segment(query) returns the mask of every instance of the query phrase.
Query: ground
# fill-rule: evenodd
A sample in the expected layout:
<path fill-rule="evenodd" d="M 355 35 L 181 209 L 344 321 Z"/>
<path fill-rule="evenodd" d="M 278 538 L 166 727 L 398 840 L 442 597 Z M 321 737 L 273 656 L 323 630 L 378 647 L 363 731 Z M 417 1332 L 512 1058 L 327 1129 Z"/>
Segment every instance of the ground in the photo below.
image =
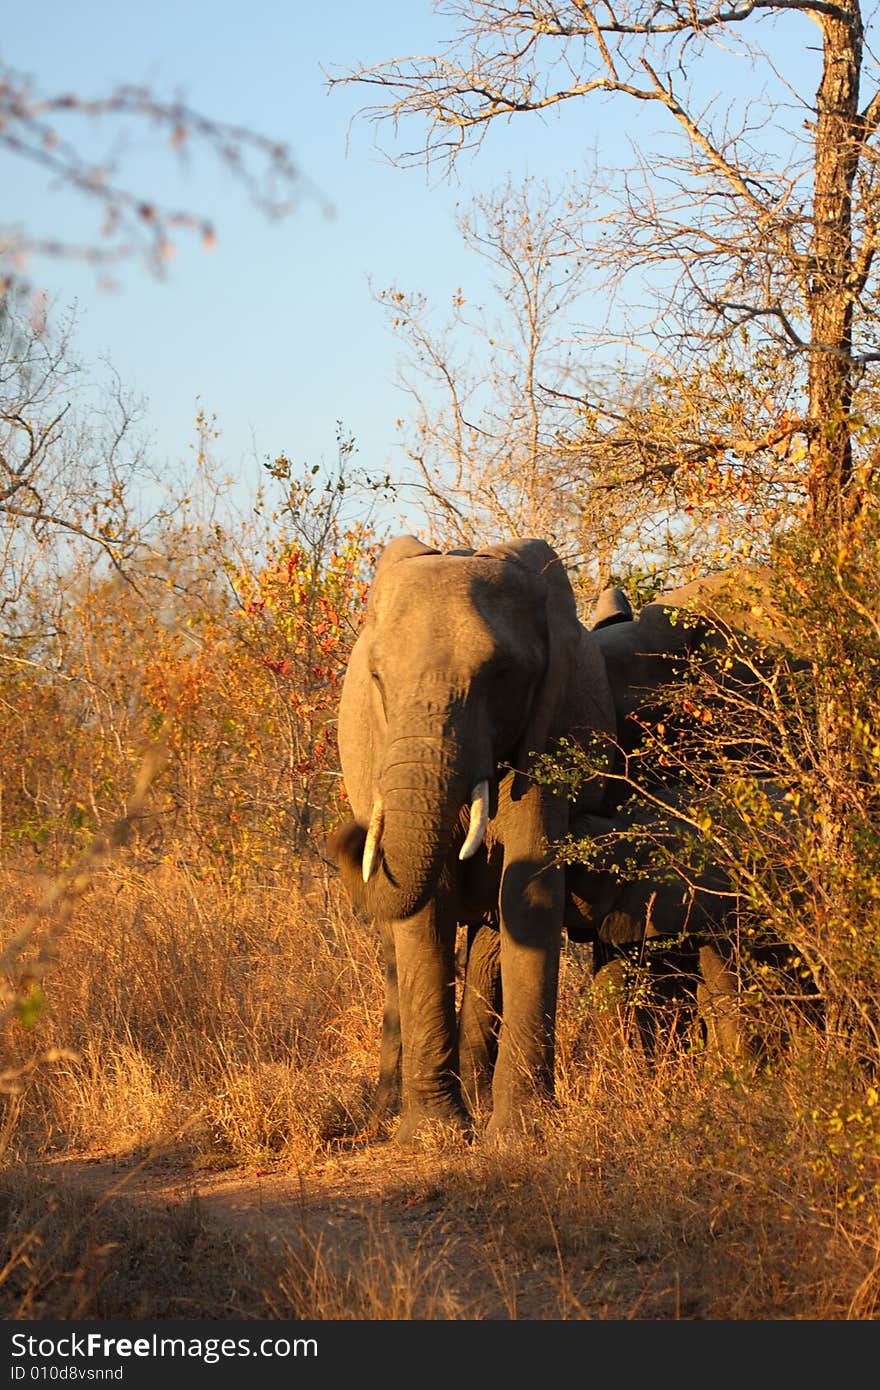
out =
<path fill-rule="evenodd" d="M 291 1281 L 310 1285 L 300 1316 L 336 1318 L 539 1319 L 695 1316 L 682 1306 L 681 1291 L 663 1260 L 650 1269 L 637 1260 L 622 1276 L 613 1257 L 567 1269 L 549 1224 L 547 1240 L 506 1241 L 502 1226 L 458 1208 L 448 1180 L 456 1155 L 441 1155 L 442 1175 L 435 1151 L 403 1150 L 388 1141 L 378 1141 L 312 1162 L 306 1170 L 238 1168 L 196 1174 L 154 1159 L 147 1164 L 97 1154 L 59 1158 L 44 1166 L 47 1177 L 79 1202 L 84 1198 L 104 1207 L 121 1204 L 144 1212 L 191 1219 L 197 1211 L 199 1232 L 233 1237 L 241 1251 L 251 1251 L 261 1279 L 290 1290 Z M 291 1316 L 276 1288 L 279 1316 Z"/>

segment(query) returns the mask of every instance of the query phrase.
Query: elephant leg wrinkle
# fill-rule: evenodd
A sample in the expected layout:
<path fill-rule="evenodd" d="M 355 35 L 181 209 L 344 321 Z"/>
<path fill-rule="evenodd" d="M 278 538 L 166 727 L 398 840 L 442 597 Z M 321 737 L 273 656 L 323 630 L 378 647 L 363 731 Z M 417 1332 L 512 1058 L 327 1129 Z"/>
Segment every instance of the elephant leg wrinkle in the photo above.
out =
<path fill-rule="evenodd" d="M 450 904 L 441 899 L 414 919 L 393 924 L 401 1027 L 403 1112 L 397 1138 L 400 1143 L 412 1142 L 426 1125 L 436 1122 L 466 1131 L 470 1119 L 461 1097 L 455 1011 L 455 947 L 456 923 Z"/>

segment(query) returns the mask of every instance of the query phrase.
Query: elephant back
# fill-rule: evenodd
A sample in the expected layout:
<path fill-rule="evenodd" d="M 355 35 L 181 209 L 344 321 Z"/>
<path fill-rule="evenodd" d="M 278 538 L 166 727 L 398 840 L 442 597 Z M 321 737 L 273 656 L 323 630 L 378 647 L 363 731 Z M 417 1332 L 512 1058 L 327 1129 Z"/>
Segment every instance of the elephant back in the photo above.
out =
<path fill-rule="evenodd" d="M 699 578 L 685 585 L 664 592 L 642 610 L 642 616 L 656 610 L 687 612 L 702 623 L 705 634 L 714 634 L 717 642 L 727 645 L 732 637 L 756 649 L 761 647 L 782 650 L 796 661 L 809 658 L 809 653 L 801 649 L 798 638 L 779 601 L 777 584 L 771 567 L 755 565 L 735 567 Z"/>
<path fill-rule="evenodd" d="M 577 659 L 574 664 L 569 693 L 569 705 L 564 721 L 568 737 L 587 752 L 596 767 L 596 775 L 583 783 L 578 792 L 575 809 L 583 814 L 598 811 L 607 795 L 607 778 L 604 774 L 614 767 L 618 737 L 618 718 L 604 655 L 593 633 L 581 626 Z"/>

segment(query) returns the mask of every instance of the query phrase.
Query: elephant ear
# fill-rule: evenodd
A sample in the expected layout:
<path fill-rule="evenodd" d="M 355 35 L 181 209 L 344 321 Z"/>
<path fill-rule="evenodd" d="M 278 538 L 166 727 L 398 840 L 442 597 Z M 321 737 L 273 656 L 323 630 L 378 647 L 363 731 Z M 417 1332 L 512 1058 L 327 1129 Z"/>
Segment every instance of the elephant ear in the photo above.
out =
<path fill-rule="evenodd" d="M 618 587 L 611 587 L 603 590 L 598 599 L 589 626 L 590 631 L 596 631 L 608 626 L 625 621 L 633 621 L 634 615 L 630 602 L 623 590 Z"/>
<path fill-rule="evenodd" d="M 558 554 L 548 543 L 538 538 L 499 545 L 476 553 L 517 563 L 543 582 L 548 655 L 544 677 L 534 695 L 529 719 L 518 749 L 515 762 L 520 774 L 526 770 L 533 755 L 545 753 L 555 734 L 563 731 L 563 720 L 571 682 L 580 647 L 581 631 L 574 595 L 566 570 Z M 524 779 L 520 776 L 515 783 L 514 796 L 526 789 Z"/>
<path fill-rule="evenodd" d="M 406 534 L 395 538 L 386 545 L 379 558 L 374 575 L 374 584 L 387 569 L 401 560 L 427 555 L 438 555 L 439 551 L 426 545 L 415 536 L 410 534 Z"/>

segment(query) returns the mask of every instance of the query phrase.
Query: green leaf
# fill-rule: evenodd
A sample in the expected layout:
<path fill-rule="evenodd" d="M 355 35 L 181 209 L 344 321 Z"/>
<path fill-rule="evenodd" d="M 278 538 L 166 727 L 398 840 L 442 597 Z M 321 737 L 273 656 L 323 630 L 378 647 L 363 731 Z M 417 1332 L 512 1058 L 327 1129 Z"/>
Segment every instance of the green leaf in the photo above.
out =
<path fill-rule="evenodd" d="M 27 1029 L 33 1028 L 46 1007 L 45 997 L 39 985 L 32 983 L 26 996 L 17 1003 L 15 1013 L 20 1024 Z"/>

